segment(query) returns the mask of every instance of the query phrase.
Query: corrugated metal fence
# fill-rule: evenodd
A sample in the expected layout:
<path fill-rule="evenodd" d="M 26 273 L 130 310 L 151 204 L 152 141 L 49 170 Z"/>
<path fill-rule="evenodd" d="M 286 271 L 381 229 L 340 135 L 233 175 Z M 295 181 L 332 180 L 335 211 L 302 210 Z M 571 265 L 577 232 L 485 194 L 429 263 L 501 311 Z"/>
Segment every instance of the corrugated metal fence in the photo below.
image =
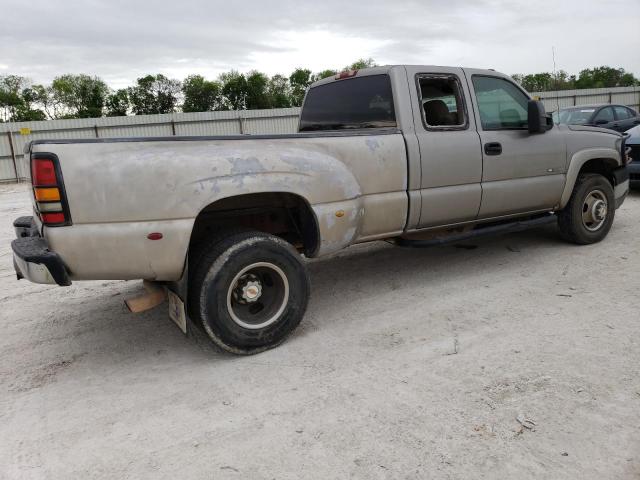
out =
<path fill-rule="evenodd" d="M 566 90 L 562 91 L 544 92 L 534 92 L 530 94 L 537 97 L 544 102 L 546 111 L 551 112 L 563 108 L 577 105 L 611 103 L 626 105 L 640 111 L 640 86 L 635 87 L 621 87 L 597 89 Z"/>
<path fill-rule="evenodd" d="M 299 108 L 240 111 L 228 111 L 193 113 L 184 113 L 79 119 L 8 123 L 0 123 L 0 182 L 21 180 L 28 177 L 28 166 L 23 154 L 24 147 L 30 140 L 45 139 L 66 139 L 156 136 L 171 136 L 176 135 L 199 136 L 249 134 L 267 134 L 290 133 L 297 131 Z"/>
<path fill-rule="evenodd" d="M 119 117 L 109 117 L 90 119 L 56 120 L 36 122 L 0 123 L 0 182 L 25 179 L 28 175 L 28 166 L 23 154 L 24 145 L 34 139 L 96 138 L 187 135 L 194 136 L 248 134 L 263 134 L 294 133 L 297 129 L 300 108 L 286 109 L 184 113 Z M 553 92 L 533 92 L 532 95 L 540 98 L 549 112 L 568 106 L 596 103 L 615 103 L 628 105 L 640 110 L 640 87 L 619 87 L 620 88 L 572 90 Z"/>

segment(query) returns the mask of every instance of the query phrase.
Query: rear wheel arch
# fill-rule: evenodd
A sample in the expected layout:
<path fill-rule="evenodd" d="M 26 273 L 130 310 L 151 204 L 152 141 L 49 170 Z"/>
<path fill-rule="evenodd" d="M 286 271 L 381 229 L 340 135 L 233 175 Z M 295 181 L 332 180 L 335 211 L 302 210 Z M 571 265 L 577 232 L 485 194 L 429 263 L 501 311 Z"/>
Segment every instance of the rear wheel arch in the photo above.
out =
<path fill-rule="evenodd" d="M 299 252 L 303 253 L 308 257 L 314 256 L 319 249 L 320 243 L 320 233 L 317 218 L 308 201 L 302 196 L 287 192 L 263 192 L 261 193 L 243 194 L 219 199 L 206 206 L 198 213 L 192 229 L 189 247 L 190 252 L 197 250 L 198 246 L 208 242 L 220 232 L 247 229 L 268 233 L 279 237 L 294 245 Z"/>

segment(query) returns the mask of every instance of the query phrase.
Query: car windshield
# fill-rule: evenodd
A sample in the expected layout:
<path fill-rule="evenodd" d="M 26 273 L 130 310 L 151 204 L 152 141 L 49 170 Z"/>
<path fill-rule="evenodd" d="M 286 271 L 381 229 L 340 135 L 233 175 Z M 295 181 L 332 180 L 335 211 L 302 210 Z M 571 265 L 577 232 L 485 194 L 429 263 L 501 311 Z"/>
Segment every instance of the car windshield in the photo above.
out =
<path fill-rule="evenodd" d="M 587 124 L 589 120 L 595 111 L 595 108 L 580 108 L 576 109 L 571 109 L 561 110 L 558 116 L 557 123 L 566 124 L 579 125 L 583 125 Z"/>

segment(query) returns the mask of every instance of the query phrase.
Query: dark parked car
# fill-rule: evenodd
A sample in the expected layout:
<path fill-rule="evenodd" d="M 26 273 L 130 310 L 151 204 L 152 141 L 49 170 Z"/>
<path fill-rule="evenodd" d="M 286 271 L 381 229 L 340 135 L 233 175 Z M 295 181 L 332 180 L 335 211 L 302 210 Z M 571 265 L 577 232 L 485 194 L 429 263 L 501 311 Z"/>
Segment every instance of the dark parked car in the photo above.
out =
<path fill-rule="evenodd" d="M 633 161 L 628 165 L 628 169 L 630 177 L 630 186 L 635 189 L 640 189 L 640 125 L 631 129 L 626 132 L 628 135 L 625 142 L 626 146 L 630 148 L 630 155 Z"/>
<path fill-rule="evenodd" d="M 585 125 L 597 126 L 614 130 L 621 132 L 625 132 L 635 126 L 640 124 L 640 116 L 636 111 L 629 107 L 622 105 L 617 105 L 606 104 L 602 105 L 584 105 L 561 109 L 558 114 L 554 115 L 554 120 L 558 123 L 562 124 Z"/>

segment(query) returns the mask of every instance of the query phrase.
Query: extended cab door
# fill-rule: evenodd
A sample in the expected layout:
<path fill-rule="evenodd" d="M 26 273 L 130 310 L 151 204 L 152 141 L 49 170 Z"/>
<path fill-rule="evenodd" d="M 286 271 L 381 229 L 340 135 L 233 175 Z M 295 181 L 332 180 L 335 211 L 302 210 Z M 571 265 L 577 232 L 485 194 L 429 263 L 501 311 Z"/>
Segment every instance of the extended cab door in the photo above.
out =
<path fill-rule="evenodd" d="M 482 176 L 482 201 L 478 218 L 489 218 L 550 209 L 558 205 L 565 182 L 566 164 L 566 148 L 564 138 L 557 126 L 544 133 L 529 134 L 527 123 L 529 95 L 509 78 L 499 74 L 489 75 L 484 71 L 465 69 L 468 83 L 473 92 L 472 100 L 482 146 L 483 165 Z"/>
<path fill-rule="evenodd" d="M 418 229 L 473 220 L 477 217 L 481 198 L 482 159 L 480 143 L 469 102 L 470 94 L 461 68 L 407 66 L 407 72 L 413 112 L 415 129 L 420 151 L 421 174 L 420 185 L 421 208 Z"/>

